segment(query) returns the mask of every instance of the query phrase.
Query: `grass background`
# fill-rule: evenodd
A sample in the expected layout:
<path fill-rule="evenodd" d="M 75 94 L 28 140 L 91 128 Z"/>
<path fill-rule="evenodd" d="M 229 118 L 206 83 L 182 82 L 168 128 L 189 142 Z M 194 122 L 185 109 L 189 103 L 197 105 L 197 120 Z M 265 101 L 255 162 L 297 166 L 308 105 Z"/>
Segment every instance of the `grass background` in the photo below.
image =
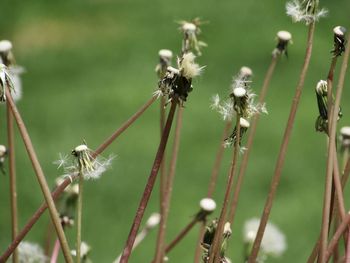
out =
<path fill-rule="evenodd" d="M 233 75 L 244 65 L 251 67 L 254 72 L 252 87 L 258 94 L 275 44 L 275 35 L 278 30 L 289 30 L 293 35 L 294 44 L 289 47 L 289 58 L 282 58 L 276 70 L 266 101 L 269 114 L 261 118 L 244 185 L 229 247 L 229 256 L 236 262 L 242 262 L 242 227 L 245 219 L 260 216 L 268 190 L 282 136 L 304 55 L 307 27 L 301 24 L 293 24 L 285 14 L 285 1 L 215 1 L 211 0 L 145 1 L 76 0 L 72 1 L 30 1 L 6 0 L 1 3 L 0 38 L 12 40 L 18 64 L 23 65 L 27 72 L 23 75 L 24 97 L 18 104 L 50 185 L 60 173 L 52 163 L 60 152 L 69 154 L 71 149 L 85 139 L 91 148 L 95 148 L 152 95 L 158 81 L 154 72 L 159 48 L 168 48 L 178 53 L 181 46 L 181 36 L 174 21 L 200 16 L 211 23 L 202 27 L 202 39 L 209 45 L 198 60 L 201 65 L 206 65 L 205 73 L 194 83 L 194 89 L 186 105 L 181 143 L 167 235 L 168 240 L 175 236 L 197 211 L 199 200 L 205 195 L 211 170 L 224 124 L 216 113 L 209 109 L 210 97 L 214 94 L 226 95 Z M 317 110 L 314 88 L 318 80 L 326 77 L 331 57 L 332 39 L 332 28 L 337 25 L 350 26 L 349 15 L 350 2 L 346 0 L 332 1 L 320 1 L 330 11 L 327 19 L 323 19 L 317 24 L 313 56 L 296 120 L 271 218 L 287 235 L 288 249 L 282 258 L 271 262 L 305 262 L 319 233 L 321 219 L 326 159 L 326 137 L 313 131 Z M 125 242 L 156 151 L 159 138 L 158 117 L 158 105 L 154 106 L 110 147 L 104 156 L 114 152 L 117 156 L 112 168 L 100 180 L 86 182 L 83 217 L 83 239 L 93 247 L 91 258 L 96 262 L 111 262 L 120 252 Z M 21 228 L 43 199 L 21 140 L 17 135 L 16 150 L 18 180 L 19 224 Z M 0 177 L 0 252 L 4 251 L 10 240 L 10 225 L 8 175 Z M 171 262 L 192 262 L 198 232 L 196 228 L 180 245 L 169 254 Z M 134 252 L 130 262 L 150 262 L 154 254 L 156 231 Z M 221 205 L 230 159 L 230 149 L 225 155 L 215 199 Z M 25 240 L 42 243 L 48 220 L 46 213 Z M 339 125 L 349 125 L 349 108 L 347 102 L 350 94 L 347 81 L 342 104 L 344 116 Z M 6 142 L 5 121 L 5 107 L 0 107 L 0 143 Z M 158 209 L 158 189 L 154 189 L 145 217 Z M 72 228 L 67 232 L 73 249 L 75 232 Z"/>

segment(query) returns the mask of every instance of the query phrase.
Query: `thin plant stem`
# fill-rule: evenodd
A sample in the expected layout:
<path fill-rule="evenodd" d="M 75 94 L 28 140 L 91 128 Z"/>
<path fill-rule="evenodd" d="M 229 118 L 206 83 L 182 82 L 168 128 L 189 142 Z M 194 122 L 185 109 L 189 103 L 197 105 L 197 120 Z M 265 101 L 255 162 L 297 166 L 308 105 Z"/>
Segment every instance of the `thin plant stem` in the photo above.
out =
<path fill-rule="evenodd" d="M 309 26 L 308 37 L 305 57 L 303 66 L 298 83 L 296 88 L 296 92 L 294 96 L 288 120 L 284 134 L 278 157 L 268 196 L 264 208 L 256 238 L 255 239 L 251 253 L 248 260 L 248 263 L 255 263 L 257 258 L 260 247 L 265 229 L 267 224 L 270 213 L 272 208 L 273 202 L 281 176 L 283 166 L 289 142 L 292 131 L 297 110 L 302 92 L 306 76 L 308 70 L 312 52 L 313 37 L 315 29 L 315 24 L 313 21 Z"/>
<path fill-rule="evenodd" d="M 152 96 L 152 98 L 147 101 L 140 109 L 125 122 L 124 122 L 120 128 L 119 128 L 96 149 L 96 152 L 103 152 L 116 138 L 120 135 L 133 123 L 144 113 L 147 108 L 153 104 L 153 103 L 157 98 L 156 96 Z"/>
<path fill-rule="evenodd" d="M 82 171 L 80 171 L 79 176 L 79 188 L 77 204 L 77 226 L 76 245 L 76 263 L 80 263 L 81 259 L 81 231 L 82 219 L 82 215 L 83 195 L 83 189 L 84 177 Z"/>
<path fill-rule="evenodd" d="M 10 189 L 11 212 L 11 228 L 12 240 L 14 240 L 17 234 L 18 230 L 18 208 L 17 203 L 16 176 L 15 155 L 14 128 L 13 117 L 11 113 L 10 105 L 7 105 L 7 134 L 8 138 L 9 156 L 9 167 Z M 12 261 L 14 263 L 18 263 L 18 252 L 16 249 L 13 254 Z"/>
<path fill-rule="evenodd" d="M 60 244 L 58 239 L 56 239 L 52 254 L 50 261 L 50 263 L 56 263 L 58 258 L 60 248 Z"/>
<path fill-rule="evenodd" d="M 350 222 L 350 214 L 348 213 L 345 218 L 346 219 L 342 221 L 337 230 L 330 241 L 327 248 L 325 255 L 325 262 L 329 262 L 328 261 L 334 250 L 336 245 L 339 241 L 340 238 L 347 229 Z"/>
<path fill-rule="evenodd" d="M 222 207 L 218 223 L 213 242 L 211 245 L 211 252 L 209 256 L 209 263 L 214 263 L 219 262 L 220 247 L 221 243 L 223 230 L 227 215 L 227 211 L 229 204 L 230 198 L 230 194 L 232 189 L 234 177 L 236 170 L 238 156 L 239 152 L 240 144 L 240 133 L 241 129 L 240 124 L 240 116 L 238 113 L 236 117 L 237 118 L 236 123 L 236 134 L 235 143 L 233 151 L 233 155 L 231 165 L 228 176 L 226 190 Z"/>
<path fill-rule="evenodd" d="M 345 259 L 345 263 L 350 263 L 350 244 L 349 239 L 346 245 L 346 250 Z M 350 228 L 348 231 L 348 237 L 350 234 Z"/>
<path fill-rule="evenodd" d="M 0 258 L 0 263 L 6 262 L 6 261 L 16 248 L 19 244 L 21 242 L 48 207 L 45 201 L 32 216 L 28 221 L 23 228 L 12 242 L 4 253 Z M 140 117 L 145 110 L 155 101 L 153 96 L 152 99 L 145 103 L 144 106 L 133 115 L 119 128 L 91 154 L 95 157 L 100 154 L 116 139 L 135 121 Z M 68 177 L 58 186 L 56 188 L 52 193 L 52 198 L 55 200 L 61 195 L 64 190 L 71 182 L 78 177 L 78 174 L 75 174 Z"/>
<path fill-rule="evenodd" d="M 321 263 L 326 263 L 326 254 L 328 235 L 328 214 L 326 217 L 325 214 L 328 210 L 329 215 L 330 199 L 330 192 L 331 180 L 334 162 L 334 157 L 335 153 L 334 150 L 336 146 L 336 131 L 337 119 L 338 111 L 335 109 L 339 109 L 345 78 L 349 56 L 349 48 L 347 48 L 345 52 L 340 72 L 337 88 L 335 101 L 333 109 L 329 112 L 331 113 L 329 125 L 329 142 L 328 153 L 327 166 L 326 183 L 326 187 L 324 199 L 324 204 L 322 224 L 321 239 L 320 245 L 319 260 L 317 260 Z"/>
<path fill-rule="evenodd" d="M 165 150 L 171 128 L 175 111 L 177 104 L 176 100 L 172 102 L 170 111 L 169 112 L 167 120 L 163 133 L 153 165 L 144 191 L 139 205 L 135 216 L 133 222 L 126 244 L 124 249 L 122 255 L 120 262 L 123 263 L 127 263 L 131 254 L 132 248 L 140 225 L 146 208 L 151 194 L 153 189 L 154 185 L 160 166 Z"/>
<path fill-rule="evenodd" d="M 170 203 L 175 175 L 178 154 L 180 143 L 181 129 L 182 125 L 183 107 L 178 107 L 176 125 L 174 136 L 173 150 L 172 151 L 167 178 L 166 187 L 163 192 L 165 193 L 163 203 L 164 201 L 164 209 L 160 222 L 157 240 L 155 259 L 155 263 L 162 263 L 165 254 L 164 251 L 164 246 L 165 238 L 167 223 L 170 207 Z"/>
<path fill-rule="evenodd" d="M 67 240 L 65 236 L 55 204 L 52 197 L 44 174 L 36 154 L 32 143 L 25 125 L 19 112 L 12 98 L 10 91 L 6 88 L 6 93 L 8 104 L 16 121 L 32 164 L 42 191 L 46 202 L 47 202 L 51 218 L 54 224 L 58 237 L 60 241 L 63 252 L 66 262 L 73 263 L 72 257 L 70 251 Z"/>
<path fill-rule="evenodd" d="M 349 177 L 350 169 L 350 158 L 348 158 L 343 172 L 342 181 L 342 185 L 343 189 L 344 189 Z"/>
<path fill-rule="evenodd" d="M 159 188 L 160 190 L 159 194 L 160 198 L 159 197 L 160 203 L 160 214 L 162 215 L 164 212 L 164 200 L 166 184 L 166 154 L 164 154 L 160 169 L 160 173 Z M 164 96 L 163 95 L 160 99 L 160 140 L 162 135 L 165 123 L 166 116 L 165 107 L 166 100 Z"/>
<path fill-rule="evenodd" d="M 249 134 L 247 139 L 246 148 L 241 161 L 240 167 L 236 184 L 234 189 L 233 196 L 231 203 L 231 207 L 229 215 L 229 223 L 233 224 L 238 202 L 239 197 L 244 177 L 247 167 L 250 154 L 255 136 L 257 126 L 260 116 L 261 115 L 257 114 L 253 117 L 249 130 Z M 280 56 L 281 55 L 273 55 L 267 72 L 265 77 L 261 91 L 258 100 L 260 104 L 264 103 L 265 99 L 271 79 L 275 70 L 276 65 Z"/>
<path fill-rule="evenodd" d="M 46 233 L 44 239 L 44 254 L 47 256 L 49 256 L 51 247 L 51 243 L 53 235 L 53 226 L 51 220 L 49 220 L 47 224 Z M 54 200 L 55 202 L 55 199 Z"/>
<path fill-rule="evenodd" d="M 216 187 L 217 181 L 222 160 L 225 148 L 223 142 L 228 136 L 232 125 L 232 121 L 228 120 L 225 125 L 217 152 L 209 183 L 207 195 L 208 198 L 212 198 L 214 191 Z M 204 234 L 205 228 L 205 221 L 201 225 L 196 246 L 194 261 L 195 263 L 199 263 L 201 256 L 202 251 L 201 246 L 201 242 Z"/>
<path fill-rule="evenodd" d="M 212 171 L 208 189 L 207 196 L 208 198 L 212 198 L 217 182 L 218 177 L 221 164 L 225 148 L 223 142 L 228 136 L 230 130 L 232 125 L 232 121 L 228 120 L 225 125 L 222 136 L 220 142 L 215 161 Z"/>
<path fill-rule="evenodd" d="M 182 240 L 196 224 L 198 221 L 198 219 L 194 217 L 188 224 L 165 248 L 165 252 L 166 254 L 168 253 Z"/>

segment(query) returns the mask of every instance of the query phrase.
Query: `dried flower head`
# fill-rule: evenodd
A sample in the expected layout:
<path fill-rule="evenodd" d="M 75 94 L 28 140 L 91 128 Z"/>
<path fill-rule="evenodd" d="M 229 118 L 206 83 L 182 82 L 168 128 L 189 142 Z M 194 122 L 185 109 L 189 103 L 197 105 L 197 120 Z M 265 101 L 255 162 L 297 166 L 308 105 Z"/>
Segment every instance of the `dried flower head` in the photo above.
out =
<path fill-rule="evenodd" d="M 7 67 L 3 64 L 0 64 L 0 102 L 5 102 L 6 100 L 6 89 L 8 89 L 11 91 L 15 90 L 14 89 L 14 85 L 11 77 Z"/>
<path fill-rule="evenodd" d="M 273 56 L 276 57 L 282 54 L 284 54 L 288 57 L 288 53 L 287 48 L 288 44 L 292 42 L 292 36 L 290 32 L 281 30 L 283 31 L 281 31 L 277 32 L 277 45 L 273 52 L 272 53 Z"/>
<path fill-rule="evenodd" d="M 317 118 L 315 123 L 315 127 L 316 131 L 323 132 L 327 134 L 328 132 L 328 86 L 327 81 L 321 80 L 317 83 L 315 90 L 316 92 L 317 103 L 319 112 L 319 116 Z M 342 116 L 341 107 L 340 109 L 339 107 L 338 114 L 338 121 Z M 334 102 L 334 99 L 332 95 L 332 99 Z"/>
<path fill-rule="evenodd" d="M 12 52 L 12 43 L 8 40 L 1 40 L 0 43 L 0 63 L 5 65 L 9 67 L 10 66 L 15 64 L 15 60 L 13 55 Z"/>
<path fill-rule="evenodd" d="M 69 158 L 61 154 L 59 160 L 55 162 L 59 167 L 63 167 L 67 174 L 74 174 L 79 173 L 84 176 L 84 179 L 98 179 L 105 171 L 111 167 L 112 160 L 114 159 L 114 156 L 110 156 L 110 157 L 106 159 L 99 155 L 95 159 L 93 156 L 93 151 L 88 148 L 86 144 L 83 144 L 76 147 L 72 150 L 72 154 L 73 158 Z"/>
<path fill-rule="evenodd" d="M 228 241 L 231 236 L 232 232 L 231 228 L 231 224 L 228 222 L 226 222 L 224 226 L 223 235 L 223 239 L 221 244 L 220 253 L 220 260 L 221 262 L 225 262 L 227 261 L 222 261 L 226 259 L 225 256 L 228 245 Z"/>
<path fill-rule="evenodd" d="M 250 125 L 249 121 L 241 117 L 240 120 L 240 130 L 239 145 L 240 147 L 241 143 L 242 139 L 244 135 L 248 129 Z M 231 135 L 226 139 L 225 140 L 225 144 L 224 142 L 225 147 L 229 147 L 235 144 L 236 143 L 237 135 L 237 127 L 235 127 Z"/>
<path fill-rule="evenodd" d="M 86 260 L 87 257 L 91 250 L 91 248 L 86 242 L 82 242 L 80 248 L 80 258 L 81 256 L 82 260 Z M 77 254 L 76 250 L 71 250 L 71 255 L 75 257 Z"/>
<path fill-rule="evenodd" d="M 32 243 L 24 241 L 23 241 L 19 244 L 18 249 L 18 251 L 19 263 L 44 263 L 48 262 L 48 258 L 44 255 L 44 252 L 42 248 L 37 244 Z"/>
<path fill-rule="evenodd" d="M 158 213 L 152 213 L 150 217 L 148 219 L 146 223 L 146 227 L 147 229 L 151 229 L 155 227 L 159 224 L 161 217 L 162 216 Z"/>
<path fill-rule="evenodd" d="M 5 174 L 4 163 L 5 165 L 5 159 L 7 155 L 8 151 L 7 153 L 7 149 L 6 146 L 2 145 L 0 145 L 0 169 L 3 174 Z"/>
<path fill-rule="evenodd" d="M 344 151 L 345 149 L 349 150 L 350 148 L 350 128 L 349 126 L 345 126 L 340 129 L 340 134 L 341 150 Z"/>
<path fill-rule="evenodd" d="M 200 67 L 199 65 L 195 63 L 195 55 L 191 52 L 183 55 L 181 59 L 178 59 L 178 69 L 168 66 L 165 74 L 163 78 L 159 82 L 159 86 L 158 90 L 153 94 L 156 96 L 168 96 L 168 102 L 173 100 L 177 101 L 181 104 L 186 101 L 189 93 L 193 90 L 192 85 L 192 79 L 200 75 L 204 67 Z"/>
<path fill-rule="evenodd" d="M 182 51 L 183 54 L 190 52 L 192 48 L 196 52 L 199 57 L 201 54 L 201 49 L 202 47 L 206 47 L 207 45 L 205 42 L 198 40 L 198 36 L 201 32 L 200 27 L 203 23 L 199 18 L 194 18 L 191 22 L 185 21 L 181 21 L 179 22 L 181 26 L 180 29 L 183 33 L 184 37 Z"/>
<path fill-rule="evenodd" d="M 341 26 L 337 26 L 333 28 L 334 38 L 334 47 L 332 51 L 334 57 L 341 56 L 342 54 L 345 50 L 346 40 L 345 36 L 346 30 L 346 28 Z"/>
<path fill-rule="evenodd" d="M 267 256 L 279 257 L 283 254 L 287 247 L 285 235 L 280 231 L 278 227 L 277 227 L 271 223 L 267 223 L 266 227 L 262 241 L 261 246 L 259 257 L 260 261 L 263 262 Z M 244 225 L 243 234 L 243 239 L 250 249 L 256 237 L 260 222 L 260 219 L 256 218 L 253 218 L 246 221 Z M 248 250 L 247 253 L 251 253 Z"/>
<path fill-rule="evenodd" d="M 166 73 L 167 67 L 171 65 L 171 62 L 173 55 L 172 51 L 167 49 L 161 49 L 158 54 L 159 56 L 159 62 L 156 67 L 155 71 L 156 71 L 159 78 L 160 79 L 162 79 Z"/>
<path fill-rule="evenodd" d="M 213 199 L 209 198 L 202 198 L 199 203 L 200 209 L 195 216 L 195 217 L 197 220 L 198 221 L 206 221 L 208 215 L 209 215 L 214 212 L 214 211 L 216 208 L 216 203 Z"/>
<path fill-rule="evenodd" d="M 294 23 L 295 22 L 303 22 L 307 25 L 310 25 L 309 24 L 317 21 L 322 17 L 326 16 L 328 12 L 326 9 L 323 9 L 319 10 L 319 0 L 295 0 L 286 4 L 286 11 L 287 15 L 291 17 Z"/>
<path fill-rule="evenodd" d="M 201 244 L 202 250 L 203 248 L 203 254 L 202 258 L 204 262 L 208 262 L 210 249 L 214 239 L 216 230 L 218 225 L 218 221 L 219 220 L 215 219 L 211 221 L 209 225 L 206 226 L 205 230 Z"/>

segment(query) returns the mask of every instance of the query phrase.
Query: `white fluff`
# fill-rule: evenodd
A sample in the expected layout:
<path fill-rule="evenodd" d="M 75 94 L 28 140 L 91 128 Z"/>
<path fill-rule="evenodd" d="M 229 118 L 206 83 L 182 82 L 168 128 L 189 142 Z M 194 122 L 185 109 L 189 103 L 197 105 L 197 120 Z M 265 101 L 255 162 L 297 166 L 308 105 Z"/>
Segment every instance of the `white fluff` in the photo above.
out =
<path fill-rule="evenodd" d="M 203 69 L 203 67 L 201 67 L 197 64 L 194 61 L 196 57 L 193 53 L 189 52 L 189 53 L 184 54 L 180 62 L 180 71 L 185 78 L 190 79 L 200 75 Z"/>
<path fill-rule="evenodd" d="M 24 241 L 22 241 L 19 245 L 18 247 L 19 263 L 43 263 L 48 262 L 48 258 L 44 255 L 44 251 L 43 250 L 39 245 L 32 243 Z"/>
<path fill-rule="evenodd" d="M 282 31 L 284 30 L 280 31 L 277 34 L 277 38 L 283 41 L 290 41 L 292 38 L 292 36 L 290 32 L 286 31 Z"/>
<path fill-rule="evenodd" d="M 216 203 L 213 199 L 209 198 L 204 198 L 200 200 L 200 208 L 203 210 L 207 212 L 213 212 L 216 208 Z"/>
<path fill-rule="evenodd" d="M 3 40 L 1 41 L 0 42 L 0 52 L 9 52 L 12 48 L 12 43 L 8 40 Z"/>
<path fill-rule="evenodd" d="M 158 213 L 153 213 L 148 219 L 146 223 L 146 228 L 151 229 L 155 227 L 159 224 L 161 217 L 162 216 Z"/>

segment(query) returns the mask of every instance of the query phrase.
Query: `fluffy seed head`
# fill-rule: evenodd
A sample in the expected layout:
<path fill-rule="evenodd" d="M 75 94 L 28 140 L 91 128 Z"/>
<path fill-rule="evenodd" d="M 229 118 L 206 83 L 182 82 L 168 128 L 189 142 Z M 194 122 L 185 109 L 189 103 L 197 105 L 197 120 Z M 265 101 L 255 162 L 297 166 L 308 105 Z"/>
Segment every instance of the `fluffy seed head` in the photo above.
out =
<path fill-rule="evenodd" d="M 2 157 L 6 155 L 7 151 L 6 147 L 4 145 L 0 145 L 0 157 Z"/>
<path fill-rule="evenodd" d="M 203 67 L 201 67 L 197 64 L 194 61 L 196 57 L 193 53 L 189 52 L 189 53 L 184 54 L 180 62 L 180 71 L 181 71 L 183 76 L 188 79 L 192 79 L 193 78 L 200 75 L 203 69 Z"/>
<path fill-rule="evenodd" d="M 242 68 L 241 66 L 240 73 L 240 77 L 243 78 L 250 78 L 252 76 L 253 72 L 252 72 L 251 68 L 244 66 Z"/>
<path fill-rule="evenodd" d="M 0 52 L 9 52 L 12 48 L 12 43 L 8 40 L 3 40 L 1 41 L 0 42 Z"/>
<path fill-rule="evenodd" d="M 150 229 L 155 227 L 159 224 L 161 217 L 159 213 L 153 213 L 148 219 L 146 223 L 146 227 Z"/>
<path fill-rule="evenodd" d="M 82 152 L 88 150 L 88 147 L 84 144 L 80 145 L 76 147 L 75 147 L 74 151 L 77 152 Z"/>
<path fill-rule="evenodd" d="M 340 37 L 344 37 L 346 32 L 346 28 L 341 26 L 337 26 L 333 28 L 333 30 L 334 34 Z"/>
<path fill-rule="evenodd" d="M 182 25 L 182 30 L 187 33 L 193 33 L 195 32 L 197 28 L 195 24 L 187 22 Z"/>
<path fill-rule="evenodd" d="M 290 32 L 286 31 L 279 31 L 277 34 L 277 38 L 282 41 L 290 41 L 292 38 L 292 36 Z"/>
<path fill-rule="evenodd" d="M 232 234 L 231 226 L 230 222 L 226 222 L 224 226 L 224 235 L 227 235 L 228 236 Z"/>
<path fill-rule="evenodd" d="M 83 242 L 82 241 L 80 248 L 80 254 L 81 258 L 83 258 L 87 256 L 91 249 L 91 248 L 87 243 Z M 78 255 L 77 254 L 76 250 L 72 250 L 71 253 L 74 256 Z"/>
<path fill-rule="evenodd" d="M 160 52 L 158 53 L 160 57 L 166 59 L 170 60 L 173 56 L 173 54 L 171 50 L 166 49 L 162 49 L 158 51 Z"/>
<path fill-rule="evenodd" d="M 18 249 L 19 259 L 19 263 L 44 263 L 48 262 L 48 258 L 44 255 L 43 249 L 38 245 L 30 242 L 23 241 L 19 244 Z"/>
<path fill-rule="evenodd" d="M 285 236 L 276 226 L 270 223 L 267 223 L 264 235 L 262 240 L 261 247 L 262 252 L 266 254 L 275 256 L 279 256 L 283 254 L 287 247 Z M 260 219 L 256 218 L 253 218 L 245 222 L 244 227 L 244 242 L 251 244 L 254 242 L 260 223 Z"/>
<path fill-rule="evenodd" d="M 200 208 L 203 210 L 207 212 L 213 212 L 216 208 L 216 203 L 213 199 L 209 198 L 204 198 L 200 200 Z"/>
<path fill-rule="evenodd" d="M 238 98 L 244 97 L 247 93 L 246 89 L 242 87 L 236 87 L 235 89 L 234 87 L 233 93 L 235 97 L 240 97 Z"/>
<path fill-rule="evenodd" d="M 241 117 L 240 120 L 240 126 L 245 128 L 249 128 L 250 124 L 249 121 Z"/>
<path fill-rule="evenodd" d="M 350 126 L 345 126 L 340 129 L 340 134 L 345 138 L 350 138 Z"/>

